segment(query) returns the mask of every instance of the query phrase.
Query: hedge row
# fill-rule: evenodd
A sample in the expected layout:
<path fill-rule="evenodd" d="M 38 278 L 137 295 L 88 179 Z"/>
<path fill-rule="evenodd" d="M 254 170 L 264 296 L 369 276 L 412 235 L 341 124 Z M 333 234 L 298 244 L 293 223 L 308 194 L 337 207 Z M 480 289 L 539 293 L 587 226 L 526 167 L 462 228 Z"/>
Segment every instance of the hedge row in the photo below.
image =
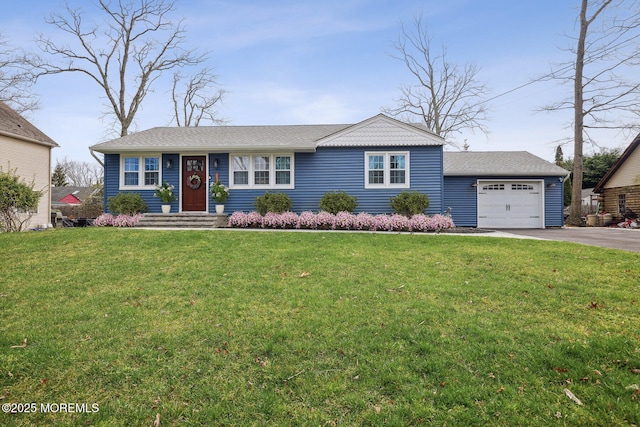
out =
<path fill-rule="evenodd" d="M 108 213 L 98 216 L 93 222 L 93 226 L 102 226 L 125 227 L 134 227 L 135 225 L 143 215 L 143 214 L 128 215 L 124 214 L 120 214 L 116 216 Z"/>
<path fill-rule="evenodd" d="M 354 214 L 347 212 L 341 212 L 334 214 L 323 211 L 316 213 L 308 211 L 303 212 L 299 215 L 293 212 L 275 213 L 269 213 L 262 215 L 258 212 L 247 213 L 236 211 L 229 218 L 228 223 L 230 227 L 239 228 L 303 229 L 351 230 L 390 231 L 405 231 L 414 232 L 437 231 L 456 227 L 450 216 L 439 215 L 429 216 L 422 214 L 414 215 L 410 218 L 399 214 L 385 215 L 373 215 L 365 213 Z"/>

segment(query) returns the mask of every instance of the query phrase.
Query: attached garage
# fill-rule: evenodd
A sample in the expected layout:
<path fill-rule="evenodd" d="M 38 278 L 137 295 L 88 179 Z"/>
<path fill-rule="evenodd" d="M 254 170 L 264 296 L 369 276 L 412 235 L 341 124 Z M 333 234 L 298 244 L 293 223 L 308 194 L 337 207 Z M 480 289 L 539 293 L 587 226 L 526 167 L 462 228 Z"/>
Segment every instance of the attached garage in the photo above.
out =
<path fill-rule="evenodd" d="M 544 212 L 543 181 L 485 181 L 479 180 L 477 187 L 477 203 L 478 217 L 477 226 L 483 228 L 544 228 Z"/>
<path fill-rule="evenodd" d="M 444 208 L 451 208 L 451 214 L 457 226 L 486 228 L 490 229 L 509 228 L 531 228 L 562 227 L 564 223 L 564 188 L 563 183 L 569 172 L 552 163 L 526 152 L 463 152 L 443 152 L 444 187 L 443 204 Z"/>

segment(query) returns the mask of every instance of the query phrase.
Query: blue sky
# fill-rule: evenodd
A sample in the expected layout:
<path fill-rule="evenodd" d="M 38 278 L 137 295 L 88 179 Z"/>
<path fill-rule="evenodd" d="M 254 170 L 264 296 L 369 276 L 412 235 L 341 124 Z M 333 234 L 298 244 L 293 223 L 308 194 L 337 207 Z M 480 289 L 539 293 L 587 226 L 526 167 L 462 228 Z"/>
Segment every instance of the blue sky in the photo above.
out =
<path fill-rule="evenodd" d="M 512 90 L 547 72 L 552 64 L 571 59 L 570 54 L 561 50 L 571 42 L 566 36 L 574 34 L 578 1 L 539 0 L 534 2 L 502 0 L 344 0 L 304 1 L 297 0 L 178 0 L 175 18 L 184 18 L 189 46 L 211 53 L 207 64 L 214 68 L 221 86 L 228 92 L 218 113 L 235 125 L 259 124 L 355 123 L 379 113 L 384 106 L 393 106 L 401 85 L 413 82 L 404 65 L 390 56 L 402 22 L 409 23 L 421 13 L 436 44 L 445 43 L 449 61 L 460 64 L 475 62 L 481 69 L 479 78 L 487 84 L 493 97 Z M 490 106 L 489 135 L 469 133 L 455 140 L 461 144 L 465 138 L 474 151 L 525 150 L 551 161 L 558 142 L 571 137 L 570 112 L 536 113 L 535 109 L 561 99 L 571 90 L 548 83 L 531 85 L 495 99 Z M 41 108 L 27 117 L 62 146 L 54 151 L 54 157 L 91 161 L 88 146 L 114 137 L 107 132 L 111 121 L 103 117 L 106 109 L 99 87 L 80 74 L 42 77 L 34 89 L 41 97 Z M 0 22 L 0 30 L 13 46 L 34 49 L 31 41 L 38 32 L 56 38 L 61 36 L 54 27 L 44 23 L 44 17 L 63 10 L 64 2 L 57 0 L 30 0 L 4 4 Z M 169 87 L 167 82 L 159 81 L 139 112 L 133 131 L 167 125 L 171 119 Z M 614 131 L 603 135 L 598 144 L 607 147 L 627 146 L 630 137 Z M 73 7 L 81 6 L 90 15 L 96 10 L 88 0 L 68 0 Z M 572 155 L 572 145 L 564 146 L 565 155 Z"/>

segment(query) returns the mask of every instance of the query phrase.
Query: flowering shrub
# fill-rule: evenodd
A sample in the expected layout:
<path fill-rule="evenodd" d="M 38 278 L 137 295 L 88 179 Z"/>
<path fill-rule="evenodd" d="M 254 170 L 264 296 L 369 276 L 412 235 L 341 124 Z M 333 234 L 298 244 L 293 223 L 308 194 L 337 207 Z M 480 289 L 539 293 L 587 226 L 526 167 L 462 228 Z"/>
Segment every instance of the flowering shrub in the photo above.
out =
<path fill-rule="evenodd" d="M 299 228 L 299 219 L 298 215 L 292 212 L 289 211 L 279 214 L 280 220 L 280 227 L 286 229 Z"/>
<path fill-rule="evenodd" d="M 355 216 L 347 211 L 342 211 L 335 214 L 333 229 L 341 229 L 348 230 L 352 228 L 354 224 Z"/>
<path fill-rule="evenodd" d="M 390 231 L 391 229 L 391 224 L 390 219 L 388 215 L 379 214 L 374 217 L 374 225 L 372 229 L 374 231 Z"/>
<path fill-rule="evenodd" d="M 105 213 L 97 217 L 93 222 L 94 226 L 113 226 L 113 219 L 114 219 L 113 215 L 109 213 Z"/>
<path fill-rule="evenodd" d="M 277 213 L 269 212 L 263 216 L 255 211 L 248 213 L 236 211 L 229 218 L 228 223 L 230 227 L 239 228 L 318 229 L 355 230 L 425 232 L 456 228 L 453 220 L 448 216 L 438 214 L 430 217 L 423 214 L 414 215 L 410 218 L 399 214 L 387 215 L 380 214 L 375 216 L 365 213 L 360 213 L 356 215 L 346 212 L 340 212 L 335 215 L 325 211 L 315 213 L 308 211 L 303 212 L 299 215 L 291 212 Z"/>
<path fill-rule="evenodd" d="M 247 218 L 247 214 L 243 212 L 239 211 L 235 211 L 229 216 L 228 220 L 228 224 L 230 227 L 237 228 L 246 228 L 248 227 Z"/>
<path fill-rule="evenodd" d="M 442 215 L 434 215 L 433 217 L 429 218 L 427 227 L 429 231 L 430 230 L 436 231 L 453 228 L 455 227 L 454 223 L 451 217 Z"/>
<path fill-rule="evenodd" d="M 302 229 L 316 229 L 318 225 L 317 215 L 309 211 L 305 211 L 300 214 L 298 222 L 298 227 Z"/>
<path fill-rule="evenodd" d="M 361 212 L 356 215 L 353 222 L 353 228 L 356 230 L 373 230 L 375 227 L 375 217 L 372 215 L 367 213 Z"/>
<path fill-rule="evenodd" d="M 125 227 L 134 227 L 138 222 L 143 215 L 139 214 L 132 215 L 120 214 L 114 217 L 112 214 L 107 213 L 99 216 L 92 222 L 96 226 L 102 226 Z"/>
<path fill-rule="evenodd" d="M 335 215 L 325 211 L 321 211 L 316 215 L 317 223 L 317 228 L 324 229 L 334 229 Z"/>

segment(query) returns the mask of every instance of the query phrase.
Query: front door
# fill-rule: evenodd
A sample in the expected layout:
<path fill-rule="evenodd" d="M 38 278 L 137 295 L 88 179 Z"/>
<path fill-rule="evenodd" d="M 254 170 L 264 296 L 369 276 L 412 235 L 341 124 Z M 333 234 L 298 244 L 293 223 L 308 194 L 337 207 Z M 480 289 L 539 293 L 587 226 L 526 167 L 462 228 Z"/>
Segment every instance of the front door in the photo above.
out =
<path fill-rule="evenodd" d="M 206 156 L 184 156 L 182 159 L 182 211 L 206 211 L 207 207 L 207 183 L 206 160 Z"/>

